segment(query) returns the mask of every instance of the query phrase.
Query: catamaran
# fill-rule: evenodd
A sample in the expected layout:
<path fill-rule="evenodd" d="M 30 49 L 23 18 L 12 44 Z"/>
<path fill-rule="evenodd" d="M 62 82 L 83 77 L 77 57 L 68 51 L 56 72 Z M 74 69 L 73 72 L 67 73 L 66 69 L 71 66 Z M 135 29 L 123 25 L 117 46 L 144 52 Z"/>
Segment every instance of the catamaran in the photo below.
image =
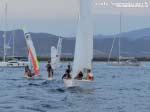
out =
<path fill-rule="evenodd" d="M 5 30 L 3 35 L 4 43 L 4 49 L 3 60 L 4 61 L 0 62 L 0 68 L 5 68 L 3 67 L 7 68 L 10 67 L 8 68 L 15 67 L 24 67 L 28 65 L 29 65 L 29 61 L 26 61 L 18 60 L 18 57 L 15 57 L 14 54 L 14 35 L 13 38 L 13 56 L 11 60 L 7 61 L 6 59 L 7 55 L 6 57 L 7 53 L 7 50 L 10 49 L 10 45 L 9 47 L 7 43 L 6 44 L 7 33 L 6 28 L 7 30 L 7 4 L 5 4 Z"/>
<path fill-rule="evenodd" d="M 134 57 L 125 57 L 121 56 L 121 44 L 120 40 L 122 31 L 122 15 L 120 12 L 120 33 L 118 39 L 119 52 L 118 53 L 118 58 L 117 62 L 110 62 L 110 60 L 113 48 L 116 38 L 116 36 L 114 39 L 112 43 L 112 45 L 108 59 L 108 65 L 113 66 L 139 66 L 142 64 Z"/>
<path fill-rule="evenodd" d="M 73 69 L 71 73 L 72 78 L 70 79 L 63 79 L 65 87 L 67 88 L 72 87 L 80 87 L 84 89 L 91 89 L 92 83 L 94 81 L 90 80 L 87 80 L 86 77 L 86 72 L 89 68 L 90 70 L 92 69 L 93 51 L 93 39 L 92 16 L 92 11 L 91 13 L 92 5 L 92 0 L 80 0 L 79 6 L 80 6 L 78 25 L 77 33 L 76 37 L 75 52 L 74 56 Z M 75 79 L 76 75 L 81 71 L 83 73 L 83 77 L 82 80 L 79 80 Z"/>
<path fill-rule="evenodd" d="M 34 76 L 36 76 L 40 75 L 39 65 L 36 53 L 34 46 L 32 41 L 31 36 L 30 34 L 25 32 L 25 37 L 27 48 L 29 55 L 29 59 L 31 62 L 31 68 L 33 68 L 34 72 L 33 71 Z M 27 76 L 26 76 L 27 78 L 29 77 Z"/>
<path fill-rule="evenodd" d="M 51 48 L 51 64 L 53 69 L 56 69 L 60 67 L 61 66 L 60 61 L 61 56 L 62 44 L 62 38 L 59 38 L 57 46 L 57 47 L 56 49 L 53 45 Z"/>

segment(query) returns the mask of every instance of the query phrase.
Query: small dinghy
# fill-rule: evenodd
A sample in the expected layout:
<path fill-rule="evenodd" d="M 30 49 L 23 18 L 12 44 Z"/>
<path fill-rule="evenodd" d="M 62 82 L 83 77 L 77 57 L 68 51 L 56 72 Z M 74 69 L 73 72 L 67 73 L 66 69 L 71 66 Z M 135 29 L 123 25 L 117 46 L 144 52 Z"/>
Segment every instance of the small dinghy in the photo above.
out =
<path fill-rule="evenodd" d="M 5 7 L 5 19 L 4 24 L 5 22 L 5 28 L 3 36 L 4 41 L 3 44 L 4 44 L 3 49 L 4 47 L 3 56 L 3 61 L 0 61 L 0 68 L 21 68 L 26 66 L 29 65 L 29 62 L 25 60 L 21 60 L 23 59 L 23 57 L 17 56 L 15 56 L 15 30 L 13 31 L 12 32 L 10 40 L 8 42 L 6 41 L 8 37 L 9 34 L 7 34 L 7 28 L 6 30 L 7 26 L 7 18 L 8 6 L 6 2 Z M 7 54 L 7 50 L 11 50 L 11 41 L 12 43 L 12 56 L 8 56 Z"/>
<path fill-rule="evenodd" d="M 51 78 L 47 78 L 44 80 L 50 81 L 54 79 L 50 77 Z"/>
<path fill-rule="evenodd" d="M 33 67 L 33 71 L 31 70 L 31 77 L 30 77 L 27 75 L 24 76 L 28 79 L 34 79 L 35 76 L 39 76 L 40 74 L 39 65 L 36 53 L 35 48 L 32 41 L 31 36 L 29 33 L 25 33 L 25 37 L 27 48 L 29 55 L 29 59 L 31 62 L 31 69 Z M 33 74 L 35 75 L 32 75 Z"/>
<path fill-rule="evenodd" d="M 88 89 L 92 89 L 93 87 L 93 83 L 92 85 L 93 81 L 85 80 L 84 79 L 80 80 L 73 80 L 75 79 L 70 80 L 64 79 L 64 84 L 66 88 L 79 87 L 79 88 Z"/>
<path fill-rule="evenodd" d="M 92 6 L 92 0 L 80 0 L 80 9 L 78 25 L 76 40 L 75 47 L 75 52 L 73 66 L 73 71 L 71 73 L 72 79 L 63 79 L 65 87 L 68 88 L 76 87 L 80 87 L 84 89 L 87 88 L 91 89 L 93 80 L 86 80 L 86 70 L 90 70 L 92 69 L 93 51 L 93 39 L 92 16 L 91 10 Z M 80 80 L 75 79 L 76 76 L 79 72 L 80 70 L 83 74 L 83 78 L 85 78 Z"/>
<path fill-rule="evenodd" d="M 108 59 L 108 66 L 135 66 L 135 67 L 143 65 L 142 64 L 142 63 L 138 61 L 135 57 L 127 57 L 121 56 L 121 41 L 122 27 L 122 15 L 120 12 L 120 32 L 119 36 L 117 37 L 118 36 L 114 37 L 112 44 L 112 47 L 111 47 Z M 115 42 L 117 38 L 118 38 L 118 56 L 117 61 L 113 62 L 110 61 L 110 60 L 114 46 Z"/>

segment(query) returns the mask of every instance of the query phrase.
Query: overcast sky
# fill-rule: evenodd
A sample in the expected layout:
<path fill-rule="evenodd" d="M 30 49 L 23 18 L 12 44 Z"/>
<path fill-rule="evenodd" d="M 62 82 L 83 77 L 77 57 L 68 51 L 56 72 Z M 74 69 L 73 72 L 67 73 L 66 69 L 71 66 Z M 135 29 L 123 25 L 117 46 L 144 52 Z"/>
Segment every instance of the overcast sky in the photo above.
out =
<path fill-rule="evenodd" d="M 68 36 L 72 36 L 76 34 L 77 21 L 78 9 L 79 5 L 78 4 L 78 0 L 0 0 L 0 29 L 2 30 L 4 27 L 4 5 L 6 1 L 8 4 L 8 29 L 26 27 L 29 31 L 36 32 L 43 32 L 52 33 L 57 35 Z M 94 24 L 94 30 L 95 34 L 113 34 L 118 32 L 119 30 L 119 16 L 120 10 L 123 14 L 123 31 L 127 31 L 137 29 L 150 27 L 150 8 L 125 8 L 127 9 L 121 8 L 116 8 L 108 6 L 104 6 L 96 5 L 96 3 L 101 3 L 103 2 L 110 3 L 110 1 L 116 2 L 125 1 L 135 2 L 136 0 L 93 0 L 93 4 Z M 150 0 L 138 0 L 139 3 L 140 2 L 146 2 Z"/>

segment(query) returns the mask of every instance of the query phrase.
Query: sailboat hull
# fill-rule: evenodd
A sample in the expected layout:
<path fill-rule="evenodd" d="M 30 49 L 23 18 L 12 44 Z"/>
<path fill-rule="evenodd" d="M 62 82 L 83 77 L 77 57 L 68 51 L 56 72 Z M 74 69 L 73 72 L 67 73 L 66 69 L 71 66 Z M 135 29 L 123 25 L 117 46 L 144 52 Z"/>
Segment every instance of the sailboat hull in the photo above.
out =
<path fill-rule="evenodd" d="M 51 81 L 54 79 L 52 78 L 47 78 L 44 80 Z"/>
<path fill-rule="evenodd" d="M 118 63 L 119 62 L 112 62 L 107 64 L 110 66 L 141 66 L 141 63 L 138 62 L 136 63 L 122 62 Z"/>
<path fill-rule="evenodd" d="M 63 79 L 65 87 L 68 88 L 78 87 L 86 89 L 92 89 L 93 87 L 93 81 L 85 80 L 84 79 L 82 80 L 66 79 Z"/>
<path fill-rule="evenodd" d="M 73 78 L 76 77 L 76 76 L 79 72 L 80 71 L 85 75 L 84 73 L 87 71 L 84 71 L 88 69 L 91 70 L 92 68 L 93 50 L 93 26 L 92 19 L 93 21 L 92 12 L 92 0 L 80 0 L 79 3 L 79 18 L 77 31 L 75 47 L 74 60 L 73 64 L 73 68 L 72 73 L 71 72 Z M 70 80 L 64 79 L 64 84 L 66 88 L 78 87 L 84 89 L 92 89 L 93 81 L 87 80 L 81 79 L 83 80 L 68 79 Z"/>
<path fill-rule="evenodd" d="M 8 62 L 10 61 L 6 62 L 0 62 L 0 68 L 17 68 L 24 67 L 30 64 L 29 62 L 24 62 L 12 61 Z"/>

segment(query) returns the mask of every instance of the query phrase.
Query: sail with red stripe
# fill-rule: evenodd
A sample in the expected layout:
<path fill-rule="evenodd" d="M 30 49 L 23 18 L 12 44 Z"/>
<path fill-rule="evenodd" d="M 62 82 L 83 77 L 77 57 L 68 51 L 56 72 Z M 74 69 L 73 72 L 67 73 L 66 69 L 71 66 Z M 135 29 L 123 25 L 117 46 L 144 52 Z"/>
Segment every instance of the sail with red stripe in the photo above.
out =
<path fill-rule="evenodd" d="M 34 71 L 35 75 L 39 75 L 40 73 L 39 69 L 39 65 L 36 53 L 34 46 L 32 41 L 31 36 L 29 33 L 25 33 L 25 37 L 27 48 L 29 55 L 29 57 L 31 61 Z"/>

